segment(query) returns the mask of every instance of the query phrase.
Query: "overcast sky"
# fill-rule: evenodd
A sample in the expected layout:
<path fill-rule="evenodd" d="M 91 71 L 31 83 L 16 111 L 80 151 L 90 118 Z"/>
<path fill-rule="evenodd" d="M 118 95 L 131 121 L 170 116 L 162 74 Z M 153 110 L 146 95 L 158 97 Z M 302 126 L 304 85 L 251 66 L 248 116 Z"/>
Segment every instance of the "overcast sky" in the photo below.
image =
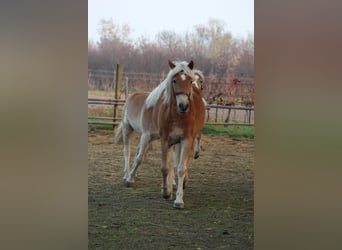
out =
<path fill-rule="evenodd" d="M 131 38 L 135 39 L 142 36 L 153 40 L 158 32 L 166 30 L 175 32 L 178 34 L 182 34 L 187 31 L 192 31 L 194 26 L 200 24 L 206 24 L 210 18 L 218 19 L 224 21 L 226 25 L 226 31 L 230 31 L 235 37 L 245 37 L 249 34 L 254 34 L 254 0 L 157 0 L 88 0 L 88 37 L 90 40 L 97 41 L 99 37 L 97 30 L 99 22 L 102 18 L 107 19 L 112 18 L 115 24 L 121 25 L 127 23 L 132 30 Z"/>

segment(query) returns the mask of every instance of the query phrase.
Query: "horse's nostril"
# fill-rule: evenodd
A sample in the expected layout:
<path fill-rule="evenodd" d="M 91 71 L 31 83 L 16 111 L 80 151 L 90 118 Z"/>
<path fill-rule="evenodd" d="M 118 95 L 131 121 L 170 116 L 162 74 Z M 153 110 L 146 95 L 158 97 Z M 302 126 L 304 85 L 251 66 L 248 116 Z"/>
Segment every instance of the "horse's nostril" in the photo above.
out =
<path fill-rule="evenodd" d="M 185 112 L 188 108 L 188 104 L 186 104 L 180 103 L 179 105 L 179 109 L 181 112 Z"/>

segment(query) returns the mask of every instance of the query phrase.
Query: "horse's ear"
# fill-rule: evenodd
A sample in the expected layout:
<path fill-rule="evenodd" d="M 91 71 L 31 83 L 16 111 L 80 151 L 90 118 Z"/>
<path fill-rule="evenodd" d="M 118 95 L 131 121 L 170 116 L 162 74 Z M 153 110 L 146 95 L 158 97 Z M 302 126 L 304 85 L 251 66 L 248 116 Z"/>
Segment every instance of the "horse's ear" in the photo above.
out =
<path fill-rule="evenodd" d="M 172 61 L 168 60 L 169 67 L 172 69 L 176 67 L 174 63 Z"/>
<path fill-rule="evenodd" d="M 192 60 L 191 60 L 188 65 L 188 67 L 192 70 L 194 66 L 194 64 Z"/>

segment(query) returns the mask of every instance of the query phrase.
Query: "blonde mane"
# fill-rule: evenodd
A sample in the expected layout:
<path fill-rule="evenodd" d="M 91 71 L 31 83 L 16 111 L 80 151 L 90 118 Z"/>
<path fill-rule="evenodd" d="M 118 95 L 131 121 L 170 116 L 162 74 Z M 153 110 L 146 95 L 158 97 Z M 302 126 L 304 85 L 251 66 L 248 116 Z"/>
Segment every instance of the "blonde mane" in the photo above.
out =
<path fill-rule="evenodd" d="M 196 77 L 195 81 L 192 83 L 199 89 L 200 89 L 204 86 L 199 82 L 201 81 L 197 81 L 201 79 L 203 83 L 204 79 L 204 77 L 203 72 L 197 69 L 194 69 L 193 71 Z"/>
<path fill-rule="evenodd" d="M 172 69 L 169 72 L 165 80 L 158 85 L 148 96 L 145 102 L 148 109 L 154 106 L 161 95 L 163 94 L 163 100 L 166 105 L 170 102 L 170 98 L 172 89 L 172 86 L 171 81 L 173 76 L 182 71 L 187 75 L 191 77 L 194 81 L 196 78 L 194 73 L 188 66 L 188 62 L 185 61 L 181 62 L 173 62 L 176 66 Z"/>
<path fill-rule="evenodd" d="M 203 80 L 204 80 L 204 76 L 203 72 L 197 69 L 194 69 L 193 71 L 195 75 L 197 75 Z"/>

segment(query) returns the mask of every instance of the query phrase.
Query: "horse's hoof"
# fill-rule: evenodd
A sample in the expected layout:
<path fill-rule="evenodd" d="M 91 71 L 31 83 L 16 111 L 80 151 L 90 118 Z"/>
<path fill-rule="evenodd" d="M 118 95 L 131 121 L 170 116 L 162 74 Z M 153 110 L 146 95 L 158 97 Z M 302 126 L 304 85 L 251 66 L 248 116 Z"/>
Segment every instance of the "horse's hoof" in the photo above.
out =
<path fill-rule="evenodd" d="M 171 193 L 166 193 L 162 192 L 162 195 L 165 200 L 171 200 L 172 198 L 172 193 L 170 192 Z"/>
<path fill-rule="evenodd" d="M 197 159 L 199 156 L 199 152 L 196 152 L 194 155 L 194 159 Z"/>
<path fill-rule="evenodd" d="M 172 195 L 171 194 L 169 195 L 163 195 L 163 198 L 166 200 L 172 200 Z"/>
<path fill-rule="evenodd" d="M 126 179 L 124 181 L 124 185 L 127 187 L 132 187 L 134 184 L 134 182 L 131 182 Z"/>
<path fill-rule="evenodd" d="M 168 195 L 163 195 L 163 198 L 166 200 L 172 200 L 172 194 Z"/>
<path fill-rule="evenodd" d="M 184 207 L 184 203 L 180 203 L 174 202 L 173 207 L 177 209 L 183 209 Z"/>

